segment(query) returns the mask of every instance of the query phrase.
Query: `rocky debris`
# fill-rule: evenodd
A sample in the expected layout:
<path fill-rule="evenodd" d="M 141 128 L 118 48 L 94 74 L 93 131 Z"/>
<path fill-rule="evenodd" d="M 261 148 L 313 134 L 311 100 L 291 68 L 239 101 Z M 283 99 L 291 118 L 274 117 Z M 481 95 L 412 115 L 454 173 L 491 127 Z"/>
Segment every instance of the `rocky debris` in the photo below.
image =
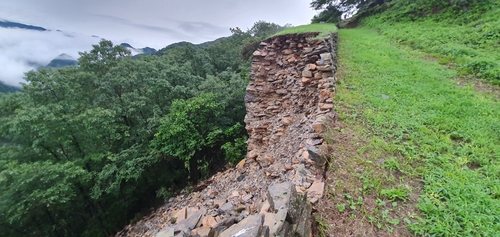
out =
<path fill-rule="evenodd" d="M 322 166 L 327 163 L 319 148 L 323 143 L 322 133 L 325 129 L 323 124 L 334 117 L 332 98 L 335 91 L 336 47 L 336 35 L 331 35 L 323 40 L 311 41 L 307 40 L 313 34 L 280 36 L 263 41 L 254 54 L 245 100 L 247 111 L 245 122 L 249 135 L 247 156 L 233 168 L 217 173 L 209 179 L 192 188 L 190 193 L 184 191 L 172 198 L 150 215 L 134 225 L 127 226 L 115 236 L 155 236 L 160 237 L 183 236 L 302 236 L 309 237 L 311 233 L 311 217 L 312 205 L 323 196 L 324 183 Z"/>

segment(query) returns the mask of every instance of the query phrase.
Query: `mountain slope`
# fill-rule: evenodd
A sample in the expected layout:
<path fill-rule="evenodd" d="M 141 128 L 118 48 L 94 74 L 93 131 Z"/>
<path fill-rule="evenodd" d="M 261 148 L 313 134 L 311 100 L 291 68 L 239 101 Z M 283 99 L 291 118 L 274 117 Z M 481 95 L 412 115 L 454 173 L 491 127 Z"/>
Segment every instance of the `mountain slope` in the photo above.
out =
<path fill-rule="evenodd" d="M 124 47 L 130 51 L 131 51 L 132 55 L 148 54 L 151 55 L 156 53 L 157 51 L 156 49 L 148 47 L 142 48 L 135 48 L 129 44 L 127 43 L 121 43 L 120 45 Z"/>
<path fill-rule="evenodd" d="M 46 67 L 51 68 L 61 68 L 69 66 L 74 66 L 78 65 L 78 61 L 69 55 L 68 55 L 64 53 L 62 54 L 61 54 L 49 62 Z"/>
<path fill-rule="evenodd" d="M 10 93 L 15 92 L 20 90 L 19 88 L 12 86 L 8 85 L 7 86 L 4 82 L 0 81 L 0 93 Z"/>
<path fill-rule="evenodd" d="M 400 43 L 428 53 L 437 58 L 441 64 L 446 64 L 458 68 L 460 73 L 474 76 L 500 86 L 500 17 L 500 1 L 489 0 L 473 1 L 477 4 L 468 4 L 465 11 L 461 5 L 444 6 L 432 1 L 395 0 L 373 10 L 375 14 L 360 20 L 360 24 L 374 28 Z"/>
<path fill-rule="evenodd" d="M 28 25 L 20 23 L 8 21 L 0 21 L 0 27 L 5 28 L 15 28 L 31 30 L 40 31 L 47 31 L 47 29 L 38 26 Z"/>
<path fill-rule="evenodd" d="M 195 44 L 188 42 L 184 41 L 171 44 L 161 49 L 156 52 L 156 55 L 160 56 L 162 55 L 169 50 L 180 47 L 184 47 L 188 45 L 193 46 L 193 47 L 203 49 L 201 48 L 206 48 L 214 44 L 218 43 L 222 40 L 226 39 L 228 37 L 223 37 L 216 39 L 216 40 L 204 42 L 199 44 Z"/>

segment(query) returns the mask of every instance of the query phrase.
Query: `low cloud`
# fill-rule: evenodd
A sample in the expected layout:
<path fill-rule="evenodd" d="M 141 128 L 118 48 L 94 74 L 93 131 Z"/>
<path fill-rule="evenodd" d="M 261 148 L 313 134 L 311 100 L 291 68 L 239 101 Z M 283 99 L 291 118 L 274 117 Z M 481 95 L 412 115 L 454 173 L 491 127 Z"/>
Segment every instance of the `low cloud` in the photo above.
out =
<path fill-rule="evenodd" d="M 226 35 L 229 31 L 229 29 L 225 27 L 218 26 L 205 22 L 197 22 L 179 21 L 178 24 L 181 29 L 192 34 L 214 35 L 218 35 L 226 33 Z"/>
<path fill-rule="evenodd" d="M 78 58 L 78 52 L 87 51 L 91 49 L 92 44 L 98 43 L 99 39 L 70 32 L 48 31 L 43 32 L 19 29 L 10 29 L 0 28 L 0 65 L 2 65 L 2 69 L 0 73 L 0 80 L 10 85 L 19 86 L 19 82 L 24 82 L 24 73 L 28 71 L 36 68 L 36 65 L 47 65 L 53 59 L 62 53 L 68 54 L 75 58 Z M 71 35 L 71 37 L 66 36 Z"/>

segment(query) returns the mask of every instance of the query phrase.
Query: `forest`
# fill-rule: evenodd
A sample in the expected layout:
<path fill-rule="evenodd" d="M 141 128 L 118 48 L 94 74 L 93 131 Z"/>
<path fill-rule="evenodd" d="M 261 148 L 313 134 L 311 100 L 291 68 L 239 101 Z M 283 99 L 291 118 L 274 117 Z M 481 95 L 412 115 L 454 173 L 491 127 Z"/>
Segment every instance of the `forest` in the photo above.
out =
<path fill-rule="evenodd" d="M 236 163 L 245 156 L 247 135 L 243 121 L 245 114 L 244 96 L 247 83 L 251 55 L 260 41 L 285 27 L 259 20 L 246 32 L 237 27 L 231 29 L 231 35 L 199 48 L 189 43 L 161 50 L 161 54 L 133 57 L 126 49 L 105 39 L 88 52 L 81 52 L 77 66 L 58 69 L 41 68 L 27 73 L 21 91 L 7 94 L 0 92 L 0 233 L 4 236 L 110 236 L 127 224 L 139 219 L 153 207 L 162 203 L 181 189 L 228 165 Z"/>

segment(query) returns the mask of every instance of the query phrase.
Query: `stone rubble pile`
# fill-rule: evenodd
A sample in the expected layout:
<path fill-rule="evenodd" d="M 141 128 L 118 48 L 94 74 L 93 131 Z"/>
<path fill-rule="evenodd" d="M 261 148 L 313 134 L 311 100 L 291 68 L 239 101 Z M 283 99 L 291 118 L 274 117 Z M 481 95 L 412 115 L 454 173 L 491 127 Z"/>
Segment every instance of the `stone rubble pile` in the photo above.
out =
<path fill-rule="evenodd" d="M 169 201 L 146 218 L 133 225 L 127 226 L 115 236 L 154 236 L 159 237 L 192 236 L 228 237 L 311 236 L 311 218 L 312 204 L 316 203 L 323 195 L 324 185 L 322 166 L 326 163 L 325 157 L 321 154 L 323 123 L 333 117 L 332 96 L 335 90 L 335 82 L 337 35 L 333 34 L 322 40 L 308 40 L 313 34 L 279 36 L 264 41 L 254 53 L 246 99 L 247 114 L 245 118 L 246 128 L 250 136 L 247 157 L 235 167 L 219 173 L 195 187 L 191 193 L 184 192 Z"/>

